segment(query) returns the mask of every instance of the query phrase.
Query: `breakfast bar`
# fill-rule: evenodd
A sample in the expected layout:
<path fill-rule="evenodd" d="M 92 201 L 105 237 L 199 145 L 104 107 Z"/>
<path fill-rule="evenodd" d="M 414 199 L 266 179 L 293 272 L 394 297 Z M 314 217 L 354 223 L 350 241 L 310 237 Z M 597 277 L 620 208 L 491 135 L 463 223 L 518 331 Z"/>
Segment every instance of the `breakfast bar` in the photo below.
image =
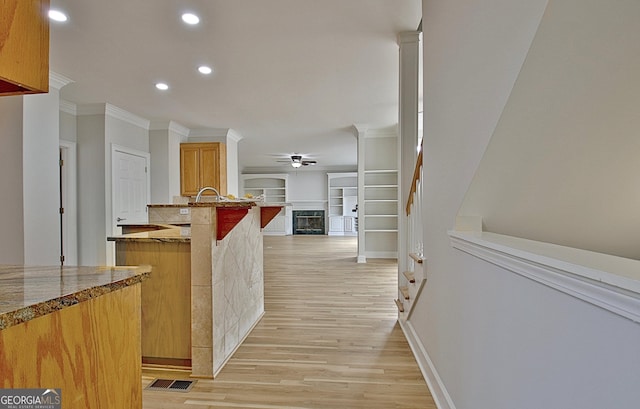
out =
<path fill-rule="evenodd" d="M 226 201 L 185 202 L 181 204 L 149 204 L 149 225 L 124 226 L 122 230 L 136 232 L 107 238 L 116 243 L 116 264 L 121 265 L 152 264 L 155 276 L 142 285 L 142 362 L 159 365 L 188 366 L 193 377 L 213 378 L 220 370 L 264 314 L 263 252 L 262 229 L 273 211 L 249 200 Z"/>

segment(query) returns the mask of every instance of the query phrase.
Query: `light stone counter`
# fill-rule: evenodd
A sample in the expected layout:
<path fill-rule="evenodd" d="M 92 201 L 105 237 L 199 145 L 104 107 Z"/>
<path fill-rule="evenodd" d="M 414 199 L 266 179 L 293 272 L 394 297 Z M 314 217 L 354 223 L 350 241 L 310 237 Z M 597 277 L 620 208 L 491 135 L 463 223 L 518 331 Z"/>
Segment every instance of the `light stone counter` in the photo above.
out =
<path fill-rule="evenodd" d="M 13 326 L 97 297 L 104 294 L 138 283 L 148 276 L 151 270 L 150 266 L 130 267 L 98 267 L 22 266 L 0 265 L 0 330 Z"/>
<path fill-rule="evenodd" d="M 60 389 L 60 407 L 71 409 L 82 408 L 142 408 L 142 399 L 140 339 L 140 310 L 141 284 L 150 272 L 150 266 L 132 267 L 38 267 L 1 265 L 0 270 L 0 386 L 16 388 Z"/>

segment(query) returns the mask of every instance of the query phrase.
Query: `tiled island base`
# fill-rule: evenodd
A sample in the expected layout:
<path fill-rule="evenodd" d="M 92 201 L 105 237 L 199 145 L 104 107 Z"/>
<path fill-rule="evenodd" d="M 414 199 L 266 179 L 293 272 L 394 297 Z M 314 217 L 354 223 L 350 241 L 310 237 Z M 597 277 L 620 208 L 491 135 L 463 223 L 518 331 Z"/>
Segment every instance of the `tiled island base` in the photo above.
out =
<path fill-rule="evenodd" d="M 221 240 L 217 240 L 217 221 L 216 206 L 191 206 L 191 225 L 192 315 L 192 375 L 199 377 L 213 377 L 220 370 L 263 315 L 264 309 L 263 244 L 260 228 L 260 208 L 252 207 L 246 216 Z"/>

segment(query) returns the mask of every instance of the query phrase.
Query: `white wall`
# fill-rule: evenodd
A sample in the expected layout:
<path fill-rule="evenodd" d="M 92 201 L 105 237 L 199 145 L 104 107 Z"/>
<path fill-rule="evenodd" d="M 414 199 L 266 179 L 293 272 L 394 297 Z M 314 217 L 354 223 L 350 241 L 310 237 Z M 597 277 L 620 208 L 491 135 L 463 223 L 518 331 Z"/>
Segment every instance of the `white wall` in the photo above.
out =
<path fill-rule="evenodd" d="M 232 134 L 226 138 L 226 148 L 227 158 L 226 162 L 227 166 L 227 194 L 231 194 L 237 197 L 240 196 L 239 168 L 238 163 L 239 154 L 238 145 L 239 139 L 235 137 Z"/>
<path fill-rule="evenodd" d="M 288 182 L 288 202 L 293 203 L 293 210 L 326 210 L 328 197 L 327 176 L 327 171 L 311 171 L 306 170 L 302 171 L 289 173 Z"/>
<path fill-rule="evenodd" d="M 24 206 L 24 263 L 30 265 L 56 265 L 60 263 L 60 255 L 59 186 L 59 90 L 51 86 L 48 93 L 24 96 L 23 103 L 23 184 Z"/>
<path fill-rule="evenodd" d="M 452 248 L 446 231 L 453 229 L 458 211 L 501 116 L 510 109 L 506 104 L 537 30 L 557 18 L 569 26 L 579 20 L 584 7 L 596 7 L 596 1 L 551 0 L 543 21 L 547 0 L 499 0 L 450 2 L 423 0 L 424 60 L 424 245 L 429 279 L 410 321 L 406 324 L 430 359 L 445 389 L 434 388 L 443 408 L 471 409 L 596 408 L 635 408 L 640 398 L 637 346 L 640 342 L 640 327 L 635 323 L 521 277 Z M 504 172 L 518 172 L 529 158 L 504 166 Z M 543 135 L 529 135 L 541 139 L 537 149 L 554 149 Z M 634 1 L 607 2 L 607 7 L 633 7 Z M 526 99 L 527 109 L 542 109 L 540 100 Z M 555 106 L 560 115 L 572 113 L 568 106 Z M 611 66 L 605 73 L 616 74 L 625 67 Z M 514 199 L 510 205 L 520 208 L 527 205 Z M 428 359 L 418 351 L 419 360 L 424 366 Z M 569 55 L 555 55 L 560 59 L 572 59 Z M 586 67 L 575 66 L 574 75 Z M 560 8 L 573 13 L 557 14 Z M 597 33 L 602 27 L 595 26 L 590 29 Z M 550 84 L 538 83 L 541 89 Z M 612 164 L 610 158 L 601 165 Z M 528 70 L 528 59 L 522 73 Z M 593 59 L 603 58 L 595 53 Z"/>
<path fill-rule="evenodd" d="M 0 190 L 2 194 L 2 210 L 0 214 L 0 223 L 2 230 L 0 237 L 0 264 L 24 264 L 24 230 L 23 223 L 24 219 L 23 206 L 23 161 L 22 126 L 23 97 L 19 96 L 0 97 L 0 147 Z"/>
<path fill-rule="evenodd" d="M 71 142 L 77 142 L 77 130 L 76 132 L 77 124 L 76 116 L 77 115 L 61 111 L 60 114 L 60 139 Z"/>
<path fill-rule="evenodd" d="M 514 89 L 461 209 L 461 214 L 483 215 L 485 230 L 631 258 L 640 259 L 640 183 L 640 113 L 640 54 L 637 44 L 640 34 L 640 2 L 619 0 L 612 2 L 563 0 L 550 3 Z"/>
<path fill-rule="evenodd" d="M 79 114 L 77 118 L 78 192 L 78 250 L 79 256 L 78 261 L 80 265 L 97 265 L 104 264 L 106 257 L 106 230 L 104 221 L 106 209 L 105 180 L 105 116 L 101 114 L 84 115 Z"/>
<path fill-rule="evenodd" d="M 168 129 L 161 129 L 149 131 L 149 141 L 151 157 L 151 203 L 173 203 L 173 196 L 180 196 L 179 163 L 180 159 L 179 154 L 180 136 L 175 134 Z"/>

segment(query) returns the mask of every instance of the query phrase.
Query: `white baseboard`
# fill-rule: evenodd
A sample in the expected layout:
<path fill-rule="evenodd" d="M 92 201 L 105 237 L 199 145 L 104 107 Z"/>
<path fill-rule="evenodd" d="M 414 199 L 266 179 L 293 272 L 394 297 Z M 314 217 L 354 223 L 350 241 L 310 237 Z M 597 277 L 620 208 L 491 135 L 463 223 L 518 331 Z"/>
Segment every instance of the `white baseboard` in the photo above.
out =
<path fill-rule="evenodd" d="M 393 259 L 397 259 L 398 255 L 398 251 L 366 251 L 366 258 L 376 258 Z"/>
<path fill-rule="evenodd" d="M 399 320 L 400 325 L 410 346 L 415 358 L 431 392 L 433 398 L 438 409 L 456 409 L 454 404 L 424 347 L 417 335 L 410 321 Z"/>

